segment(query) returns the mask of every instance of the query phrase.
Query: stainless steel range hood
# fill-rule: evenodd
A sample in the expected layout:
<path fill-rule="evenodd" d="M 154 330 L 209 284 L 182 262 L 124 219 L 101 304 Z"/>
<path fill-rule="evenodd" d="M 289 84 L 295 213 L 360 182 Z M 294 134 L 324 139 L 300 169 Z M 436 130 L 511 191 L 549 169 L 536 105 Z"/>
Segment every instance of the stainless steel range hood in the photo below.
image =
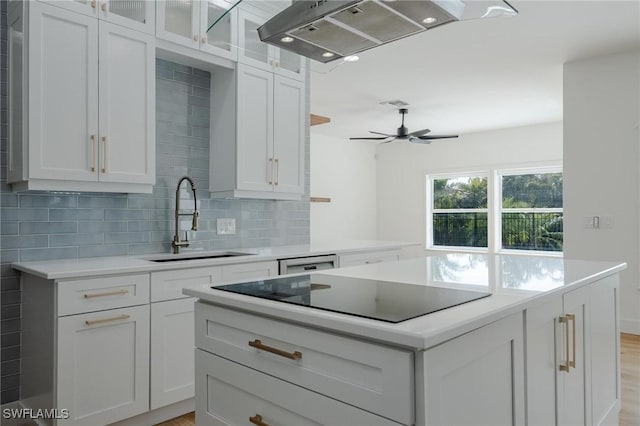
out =
<path fill-rule="evenodd" d="M 460 20 L 465 8 L 465 3 L 460 0 L 353 0 L 349 1 L 331 0 L 298 0 L 257 29 L 262 42 L 270 43 L 323 63 L 329 62 L 402 38 L 439 26 Z"/>

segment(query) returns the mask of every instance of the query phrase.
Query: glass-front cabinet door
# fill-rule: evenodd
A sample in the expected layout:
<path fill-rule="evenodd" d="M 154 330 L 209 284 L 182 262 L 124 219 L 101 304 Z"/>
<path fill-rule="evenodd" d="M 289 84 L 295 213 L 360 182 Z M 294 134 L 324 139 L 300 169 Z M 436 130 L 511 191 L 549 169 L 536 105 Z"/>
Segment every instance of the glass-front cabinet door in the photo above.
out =
<path fill-rule="evenodd" d="M 204 51 L 234 60 L 237 60 L 237 45 L 238 41 L 237 32 L 237 9 L 232 9 L 228 14 L 226 11 L 234 5 L 224 0 L 208 0 L 201 2 L 200 24 L 201 32 L 200 49 Z"/>
<path fill-rule="evenodd" d="M 162 0 L 156 2 L 156 16 L 157 28 L 156 35 L 160 38 L 193 48 L 199 48 L 200 40 L 200 16 L 201 2 L 197 0 Z"/>
<path fill-rule="evenodd" d="M 305 80 L 305 68 L 306 62 L 305 58 L 297 54 L 287 50 L 274 47 L 277 59 L 276 65 L 277 67 L 276 72 L 281 75 L 301 81 Z"/>
<path fill-rule="evenodd" d="M 151 34 L 155 33 L 155 2 L 147 0 L 42 0 L 45 2 L 53 5 L 89 16 L 97 17 L 101 20 L 107 21 L 133 29 Z"/>

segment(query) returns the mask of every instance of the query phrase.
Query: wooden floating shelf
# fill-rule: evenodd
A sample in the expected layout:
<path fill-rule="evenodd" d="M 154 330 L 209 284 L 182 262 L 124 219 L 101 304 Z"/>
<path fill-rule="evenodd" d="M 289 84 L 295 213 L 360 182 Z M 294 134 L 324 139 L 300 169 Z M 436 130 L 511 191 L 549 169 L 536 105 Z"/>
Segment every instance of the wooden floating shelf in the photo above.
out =
<path fill-rule="evenodd" d="M 310 125 L 312 126 L 329 123 L 331 121 L 329 117 L 319 116 L 321 115 L 310 114 Z"/>

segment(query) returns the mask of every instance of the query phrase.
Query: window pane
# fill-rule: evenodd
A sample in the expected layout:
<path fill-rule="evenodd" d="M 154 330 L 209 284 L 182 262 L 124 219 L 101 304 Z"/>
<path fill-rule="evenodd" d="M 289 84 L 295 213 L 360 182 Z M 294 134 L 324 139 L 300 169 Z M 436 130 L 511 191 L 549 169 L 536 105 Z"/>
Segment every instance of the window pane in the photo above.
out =
<path fill-rule="evenodd" d="M 547 173 L 543 174 L 531 174 L 502 176 L 502 208 L 562 208 L 562 202 L 563 182 L 562 173 Z"/>
<path fill-rule="evenodd" d="M 475 247 L 487 247 L 487 213 L 433 213 L 433 244 L 436 246 L 452 246 Z"/>
<path fill-rule="evenodd" d="M 487 208 L 487 177 L 458 177 L 460 178 L 440 179 L 433 179 L 434 195 L 434 201 L 433 208 L 438 209 L 482 208 Z"/>
<path fill-rule="evenodd" d="M 502 248 L 507 249 L 535 250 L 546 251 L 562 251 L 563 243 L 563 213 L 502 213 Z"/>

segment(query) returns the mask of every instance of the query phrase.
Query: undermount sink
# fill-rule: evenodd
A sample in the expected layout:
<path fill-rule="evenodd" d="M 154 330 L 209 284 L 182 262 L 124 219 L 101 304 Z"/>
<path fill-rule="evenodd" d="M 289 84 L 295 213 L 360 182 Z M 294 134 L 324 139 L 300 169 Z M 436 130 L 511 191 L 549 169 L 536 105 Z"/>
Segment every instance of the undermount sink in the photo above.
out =
<path fill-rule="evenodd" d="M 175 255 L 170 254 L 152 257 L 146 257 L 143 259 L 155 262 L 169 262 L 182 261 L 195 260 L 212 259 L 255 255 L 255 253 L 240 252 L 232 251 L 224 251 L 220 252 L 216 252 L 198 253 L 200 254 L 192 253 L 186 253 Z"/>

